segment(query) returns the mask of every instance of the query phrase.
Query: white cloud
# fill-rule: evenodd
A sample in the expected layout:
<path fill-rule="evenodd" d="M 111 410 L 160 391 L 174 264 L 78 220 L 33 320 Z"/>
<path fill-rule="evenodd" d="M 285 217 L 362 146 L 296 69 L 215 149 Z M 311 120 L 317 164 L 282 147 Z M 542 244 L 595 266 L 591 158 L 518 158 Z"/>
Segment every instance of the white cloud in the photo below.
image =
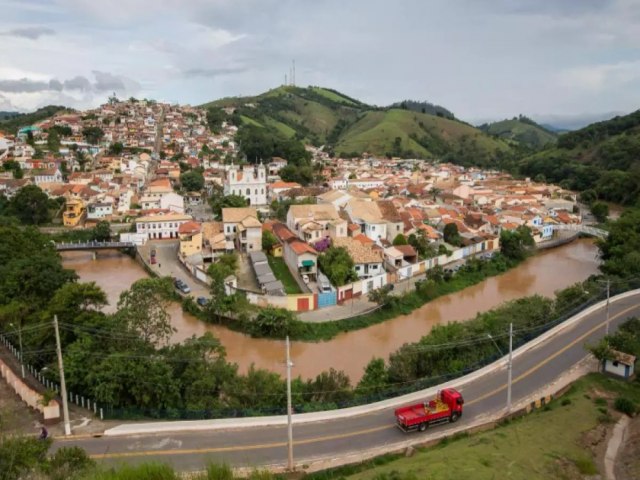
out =
<path fill-rule="evenodd" d="M 558 76 L 559 85 L 566 88 L 579 89 L 590 92 L 599 92 L 604 90 L 608 90 L 631 84 L 640 81 L 640 60 L 636 61 L 622 62 L 612 64 L 588 65 L 573 67 L 560 72 Z"/>

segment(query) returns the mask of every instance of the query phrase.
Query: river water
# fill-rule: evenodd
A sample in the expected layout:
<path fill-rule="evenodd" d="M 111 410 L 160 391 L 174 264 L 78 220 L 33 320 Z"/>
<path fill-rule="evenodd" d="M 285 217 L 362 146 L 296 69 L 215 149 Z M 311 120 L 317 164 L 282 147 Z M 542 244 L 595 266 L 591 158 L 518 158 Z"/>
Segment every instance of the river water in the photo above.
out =
<path fill-rule="evenodd" d="M 385 358 L 403 344 L 416 341 L 437 324 L 467 320 L 506 301 L 533 294 L 551 296 L 555 291 L 587 278 L 598 271 L 597 249 L 592 241 L 581 239 L 567 245 L 541 252 L 510 271 L 459 292 L 438 298 L 409 314 L 360 330 L 341 334 L 330 341 L 318 343 L 293 342 L 291 347 L 294 375 L 310 378 L 331 367 L 345 371 L 355 383 L 362 375 L 364 367 L 375 356 Z M 210 330 L 226 348 L 228 360 L 237 363 L 243 372 L 252 364 L 284 375 L 284 341 L 256 339 L 220 326 L 207 324 L 183 312 L 178 304 L 169 307 L 173 325 L 177 329 L 173 341 L 180 341 L 193 335 L 199 336 Z M 93 261 L 90 252 L 67 252 L 62 254 L 64 266 L 76 271 L 82 281 L 95 281 L 107 294 L 110 304 L 105 310 L 114 312 L 119 294 L 137 280 L 148 276 L 143 268 L 131 258 L 115 252 L 100 252 L 97 260 Z"/>

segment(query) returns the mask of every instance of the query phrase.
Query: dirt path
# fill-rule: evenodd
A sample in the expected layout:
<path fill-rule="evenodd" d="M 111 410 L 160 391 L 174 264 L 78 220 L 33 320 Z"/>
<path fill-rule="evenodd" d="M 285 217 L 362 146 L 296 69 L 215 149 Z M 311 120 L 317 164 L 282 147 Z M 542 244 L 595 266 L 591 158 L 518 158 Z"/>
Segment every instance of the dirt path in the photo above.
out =
<path fill-rule="evenodd" d="M 607 480 L 616 480 L 615 467 L 617 458 L 621 445 L 624 443 L 626 431 L 629 424 L 629 416 L 623 415 L 614 427 L 612 435 L 608 443 L 604 459 L 605 467 L 605 475 Z"/>
<path fill-rule="evenodd" d="M 621 448 L 618 452 L 614 471 L 616 480 L 635 480 L 640 478 L 640 416 L 630 419 Z"/>

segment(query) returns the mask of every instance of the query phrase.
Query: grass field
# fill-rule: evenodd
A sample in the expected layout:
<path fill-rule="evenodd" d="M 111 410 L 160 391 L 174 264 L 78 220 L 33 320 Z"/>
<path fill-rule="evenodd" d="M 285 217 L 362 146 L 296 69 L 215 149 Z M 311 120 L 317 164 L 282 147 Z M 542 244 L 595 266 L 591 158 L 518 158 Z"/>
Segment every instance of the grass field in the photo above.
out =
<path fill-rule="evenodd" d="M 241 115 L 241 120 L 242 118 L 243 123 L 250 125 L 258 126 L 259 127 L 263 127 L 263 125 L 257 121 L 251 118 L 244 115 Z"/>
<path fill-rule="evenodd" d="M 546 407 L 488 432 L 446 440 L 433 447 L 421 449 L 412 457 L 399 456 L 394 460 L 378 461 L 379 466 L 367 465 L 354 466 L 314 475 L 312 480 L 332 480 L 342 478 L 353 480 L 373 480 L 472 479 L 477 480 L 504 479 L 517 480 L 576 479 L 599 473 L 593 450 L 594 438 L 598 438 L 594 431 L 600 424 L 610 426 L 614 418 L 613 401 L 617 396 L 622 395 L 640 404 L 640 382 L 628 383 L 593 373 L 575 383 L 569 392 Z"/>
<path fill-rule="evenodd" d="M 268 262 L 276 278 L 282 282 L 285 289 L 285 293 L 290 294 L 297 294 L 302 293 L 282 257 L 275 257 L 268 255 Z"/>
<path fill-rule="evenodd" d="M 402 139 L 402 150 L 411 150 L 420 155 L 429 157 L 433 153 L 408 136 L 415 133 L 419 138 L 428 135 L 445 145 L 454 147 L 465 138 L 474 139 L 480 148 L 489 151 L 508 149 L 506 142 L 496 140 L 483 134 L 473 127 L 456 121 L 430 115 L 399 109 L 393 109 L 386 111 L 367 112 L 342 135 L 335 149 L 340 152 L 365 151 L 378 154 L 383 154 L 392 150 L 392 146 L 396 136 Z"/>
<path fill-rule="evenodd" d="M 337 103 L 343 103 L 352 106 L 356 106 L 356 104 L 351 100 L 341 96 L 334 92 L 325 89 L 320 87 L 310 87 L 311 90 L 320 95 L 321 95 L 330 100 Z"/>

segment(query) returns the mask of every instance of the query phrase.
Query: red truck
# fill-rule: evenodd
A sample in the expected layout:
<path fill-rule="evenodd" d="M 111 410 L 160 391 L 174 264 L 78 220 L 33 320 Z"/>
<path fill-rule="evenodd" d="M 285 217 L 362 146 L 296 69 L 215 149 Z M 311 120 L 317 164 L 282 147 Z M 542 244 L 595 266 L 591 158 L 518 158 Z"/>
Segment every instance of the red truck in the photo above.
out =
<path fill-rule="evenodd" d="M 438 392 L 435 399 L 412 405 L 399 408 L 395 410 L 396 421 L 399 428 L 406 432 L 417 430 L 420 431 L 425 431 L 430 425 L 451 422 L 456 422 L 462 414 L 464 401 L 462 395 L 456 390 L 452 388 L 446 388 Z"/>

